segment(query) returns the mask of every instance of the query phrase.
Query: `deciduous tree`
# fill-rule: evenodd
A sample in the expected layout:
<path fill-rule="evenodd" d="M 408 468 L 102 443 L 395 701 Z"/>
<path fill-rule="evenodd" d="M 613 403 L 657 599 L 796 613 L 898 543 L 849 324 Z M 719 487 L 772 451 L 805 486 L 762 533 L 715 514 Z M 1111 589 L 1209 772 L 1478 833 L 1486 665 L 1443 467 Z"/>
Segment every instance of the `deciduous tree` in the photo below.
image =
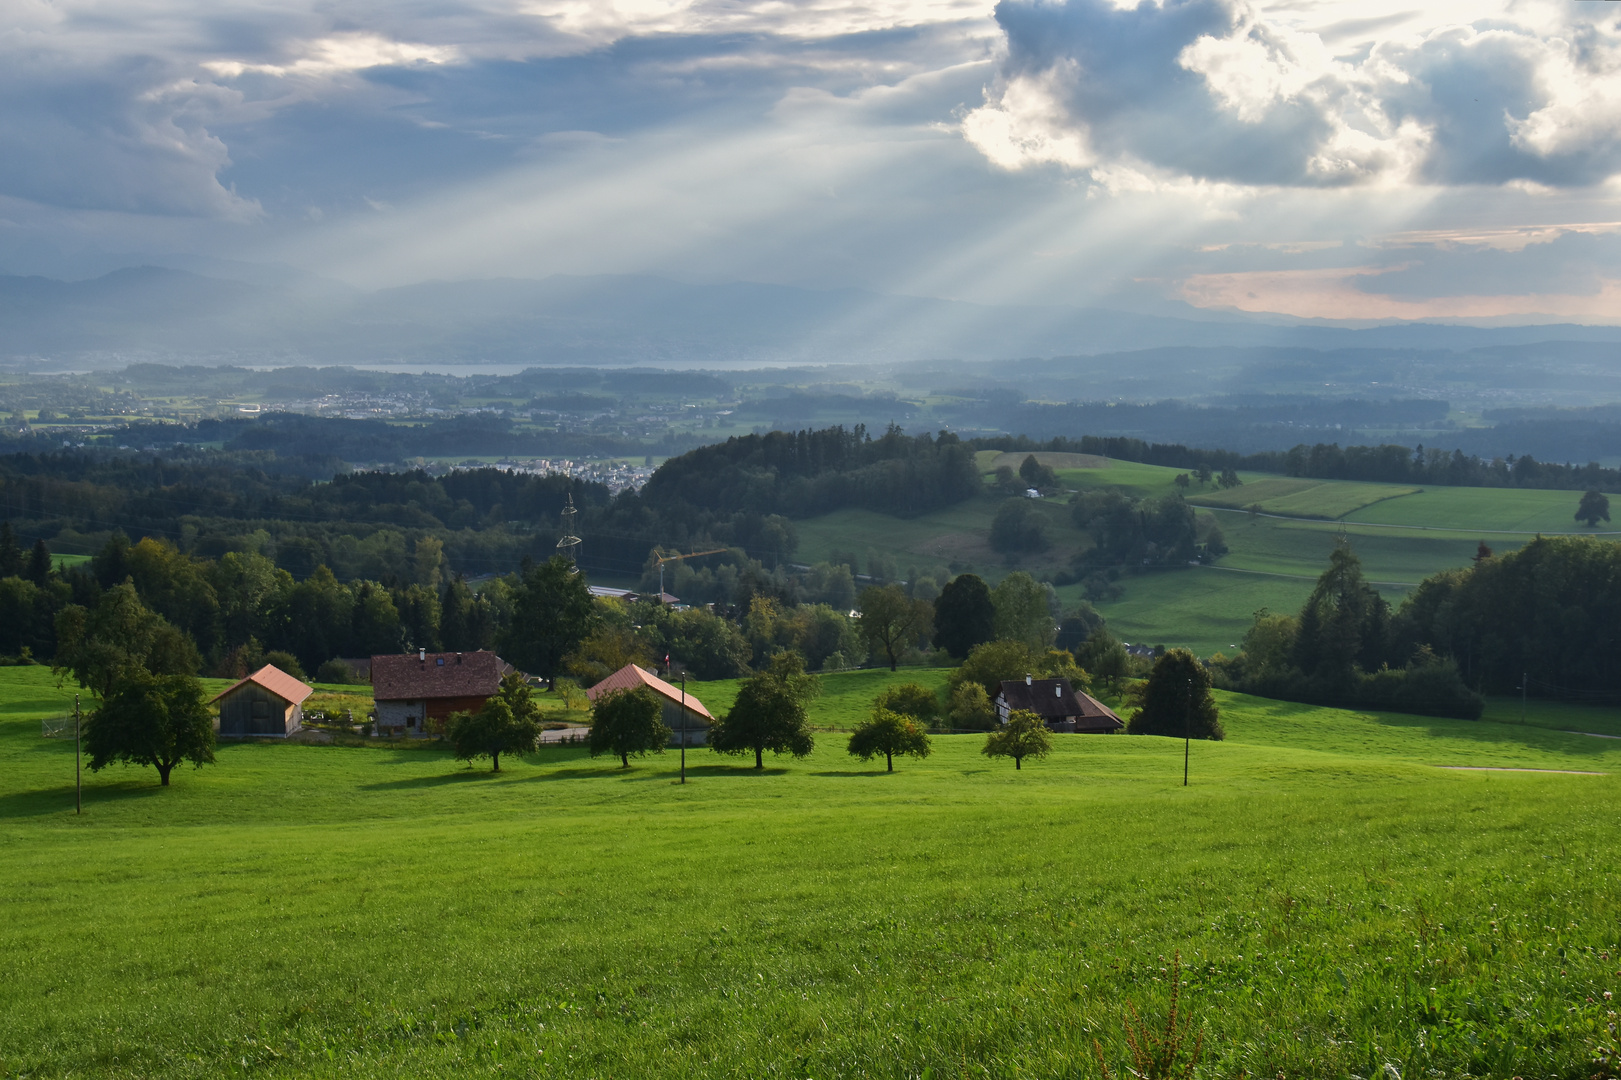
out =
<path fill-rule="evenodd" d="M 989 589 L 983 579 L 973 574 L 960 574 L 943 587 L 934 608 L 934 627 L 933 644 L 959 661 L 965 658 L 974 647 L 995 637 L 995 610 Z"/>
<path fill-rule="evenodd" d="M 881 753 L 886 758 L 886 771 L 893 772 L 893 756 L 902 755 L 924 758 L 931 753 L 930 740 L 922 725 L 914 717 L 879 706 L 875 708 L 870 718 L 855 729 L 848 742 L 848 753 L 866 762 Z"/>
<path fill-rule="evenodd" d="M 807 705 L 820 692 L 815 677 L 805 674 L 802 658 L 791 652 L 782 652 L 773 657 L 770 668 L 755 675 L 744 683 L 731 710 L 710 729 L 710 745 L 717 753 L 730 754 L 754 753 L 757 769 L 763 768 L 763 753 L 768 750 L 777 754 L 788 753 L 797 758 L 808 756 L 814 748 L 814 738 L 809 728 Z"/>
<path fill-rule="evenodd" d="M 1139 708 L 1128 723 L 1128 733 L 1181 737 L 1186 733 L 1195 738 L 1218 740 L 1224 738 L 1217 705 L 1212 696 L 1210 673 L 1187 649 L 1171 649 L 1157 660 L 1146 682 L 1134 687 L 1132 693 Z"/>
<path fill-rule="evenodd" d="M 642 756 L 649 752 L 662 753 L 671 735 L 670 729 L 662 721 L 662 700 L 645 686 L 632 689 L 617 691 L 598 699 L 594 705 L 589 747 L 593 757 L 606 753 L 621 757 L 622 767 L 629 768 L 629 756 Z"/>
<path fill-rule="evenodd" d="M 118 679 L 126 672 L 142 672 L 158 675 L 193 675 L 201 662 L 194 645 L 184 634 L 142 604 L 133 585 L 126 582 L 103 591 L 93 610 L 70 604 L 57 615 L 56 626 L 58 645 L 54 669 L 58 675 L 70 672 L 80 684 L 105 702 Z"/>
<path fill-rule="evenodd" d="M 1589 490 L 1582 495 L 1578 508 L 1574 516 L 1575 520 L 1584 522 L 1590 526 L 1596 526 L 1599 520 L 1610 522 L 1609 501 L 1607 496 L 1596 490 Z"/>
<path fill-rule="evenodd" d="M 549 686 L 562 671 L 563 658 L 577 647 L 595 625 L 595 613 L 584 575 L 574 572 L 573 564 L 564 556 L 555 556 L 544 563 L 525 567 L 514 595 L 512 617 L 503 644 L 503 655 L 515 666 L 547 680 Z"/>
<path fill-rule="evenodd" d="M 534 751 L 540 736 L 540 710 L 533 700 L 531 689 L 521 674 L 514 672 L 503 677 L 499 690 L 477 712 L 453 714 L 447 725 L 446 736 L 457 758 L 469 762 L 478 757 L 489 757 L 492 761 L 492 772 L 500 772 L 499 759 L 503 753 L 521 756 Z"/>
<path fill-rule="evenodd" d="M 115 762 L 156 767 L 162 786 L 169 786 L 171 769 L 186 760 L 198 766 L 215 761 L 213 721 L 201 684 L 191 675 L 153 675 L 139 669 L 125 669 L 84 725 L 84 745 L 92 772 Z"/>
<path fill-rule="evenodd" d="M 1003 578 L 991 593 L 995 612 L 996 636 L 1001 639 L 1019 641 L 1032 650 L 1043 650 L 1055 639 L 1056 629 L 1047 588 L 1022 571 L 1016 571 Z"/>
<path fill-rule="evenodd" d="M 988 757 L 1012 757 L 1015 761 L 1016 770 L 1022 769 L 1022 760 L 1027 757 L 1038 759 L 1044 758 L 1051 751 L 1051 736 L 1044 722 L 1036 713 L 1026 710 L 1012 710 L 1007 724 L 991 731 L 981 752 Z"/>
<path fill-rule="evenodd" d="M 927 602 L 910 598 L 899 585 L 870 586 L 861 592 L 859 602 L 861 613 L 861 631 L 871 648 L 889 661 L 892 671 L 897 670 L 899 657 L 932 625 L 933 609 Z"/>

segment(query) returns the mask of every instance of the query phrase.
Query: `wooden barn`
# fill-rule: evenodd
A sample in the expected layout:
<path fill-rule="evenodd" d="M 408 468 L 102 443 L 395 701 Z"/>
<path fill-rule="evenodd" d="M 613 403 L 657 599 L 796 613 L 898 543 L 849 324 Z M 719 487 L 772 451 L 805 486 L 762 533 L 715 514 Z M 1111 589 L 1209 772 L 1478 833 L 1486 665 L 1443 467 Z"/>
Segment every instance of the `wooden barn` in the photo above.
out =
<path fill-rule="evenodd" d="M 370 669 L 376 707 L 377 733 L 419 735 L 429 728 L 431 722 L 441 722 L 455 711 L 476 711 L 499 690 L 501 678 L 515 669 L 490 651 L 429 653 L 421 649 L 417 654 L 376 655 L 371 658 Z"/>
<path fill-rule="evenodd" d="M 313 691 L 312 687 L 269 664 L 231 686 L 212 699 L 219 707 L 214 729 L 222 737 L 260 736 L 283 737 L 294 734 L 302 728 L 303 703 Z"/>
<path fill-rule="evenodd" d="M 1123 730 L 1124 724 L 1114 712 L 1084 692 L 1074 690 L 1067 678 L 1034 679 L 1027 675 L 1023 681 L 1003 681 L 994 702 L 1000 724 L 1006 724 L 1013 710 L 1027 710 L 1041 716 L 1049 729 L 1055 732 L 1096 733 L 1114 733 Z"/>
<path fill-rule="evenodd" d="M 680 688 L 633 664 L 628 664 L 587 690 L 587 697 L 593 701 L 616 691 L 646 687 L 661 699 L 663 706 L 663 721 L 671 731 L 670 746 L 681 746 L 684 730 L 687 746 L 701 746 L 707 743 L 708 728 L 714 719 L 702 702 L 689 692 L 684 694 Z"/>

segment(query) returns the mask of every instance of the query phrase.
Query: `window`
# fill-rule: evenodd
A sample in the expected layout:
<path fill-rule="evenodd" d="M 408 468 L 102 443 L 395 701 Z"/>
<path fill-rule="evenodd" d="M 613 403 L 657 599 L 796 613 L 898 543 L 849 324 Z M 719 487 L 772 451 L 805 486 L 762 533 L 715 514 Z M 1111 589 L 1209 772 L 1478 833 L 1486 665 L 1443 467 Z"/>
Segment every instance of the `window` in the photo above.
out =
<path fill-rule="evenodd" d="M 444 658 L 439 656 L 436 660 L 436 666 L 444 666 Z"/>

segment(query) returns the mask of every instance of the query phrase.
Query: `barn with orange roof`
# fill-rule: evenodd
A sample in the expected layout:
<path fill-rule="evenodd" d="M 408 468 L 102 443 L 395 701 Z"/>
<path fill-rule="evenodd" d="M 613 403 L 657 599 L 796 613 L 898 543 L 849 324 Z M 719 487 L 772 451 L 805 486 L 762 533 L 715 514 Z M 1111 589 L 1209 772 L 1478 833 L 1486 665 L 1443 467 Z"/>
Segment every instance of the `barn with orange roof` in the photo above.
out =
<path fill-rule="evenodd" d="M 214 728 L 221 737 L 255 736 L 284 737 L 302 730 L 303 703 L 313 691 L 312 687 L 274 666 L 268 664 L 217 695 L 211 702 L 219 705 Z"/>
<path fill-rule="evenodd" d="M 684 737 L 688 746 L 706 745 L 708 728 L 715 720 L 698 698 L 635 664 L 628 664 L 586 690 L 587 696 L 593 702 L 612 693 L 644 687 L 652 691 L 663 702 L 663 720 L 672 733 L 669 746 L 680 746 Z"/>

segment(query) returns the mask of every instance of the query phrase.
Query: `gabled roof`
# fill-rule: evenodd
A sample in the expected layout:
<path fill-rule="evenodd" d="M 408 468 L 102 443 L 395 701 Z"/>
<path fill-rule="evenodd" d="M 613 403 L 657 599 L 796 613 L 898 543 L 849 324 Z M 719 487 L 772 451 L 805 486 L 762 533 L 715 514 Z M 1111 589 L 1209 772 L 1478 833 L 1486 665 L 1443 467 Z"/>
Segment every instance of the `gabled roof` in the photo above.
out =
<path fill-rule="evenodd" d="M 498 692 L 502 676 L 514 669 L 493 652 L 480 650 L 463 653 L 448 652 L 375 655 L 371 659 L 371 679 L 376 700 L 420 700 L 446 698 L 489 697 Z"/>
<path fill-rule="evenodd" d="M 592 701 L 616 691 L 633 689 L 644 686 L 677 705 L 683 704 L 682 690 L 634 664 L 628 664 L 587 690 L 587 697 Z M 707 709 L 692 693 L 688 692 L 684 698 L 685 707 L 690 711 L 710 721 L 714 719 Z"/>
<path fill-rule="evenodd" d="M 267 664 L 256 672 L 240 680 L 213 698 L 210 703 L 216 702 L 249 683 L 253 683 L 295 706 L 301 703 L 314 691 L 312 687 L 274 666 Z"/>
<path fill-rule="evenodd" d="M 1022 680 L 1002 681 L 998 697 L 1006 701 L 1010 710 L 1028 710 L 1050 721 L 1076 716 L 1081 721 L 1095 721 L 1088 726 L 1123 727 L 1123 723 L 1115 713 L 1089 695 L 1074 689 L 1067 678 L 1033 679 L 1028 684 Z"/>

